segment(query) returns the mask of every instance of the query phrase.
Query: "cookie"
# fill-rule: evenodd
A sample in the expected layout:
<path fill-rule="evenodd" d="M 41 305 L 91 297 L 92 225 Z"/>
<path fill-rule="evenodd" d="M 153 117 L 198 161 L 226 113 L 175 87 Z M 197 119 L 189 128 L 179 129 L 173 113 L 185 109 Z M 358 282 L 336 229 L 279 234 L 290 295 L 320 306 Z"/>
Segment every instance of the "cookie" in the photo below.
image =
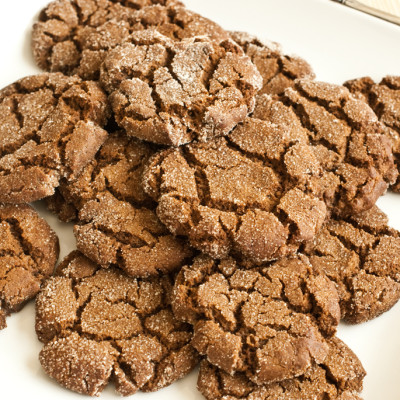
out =
<path fill-rule="evenodd" d="M 225 138 L 217 138 L 204 143 L 196 143 L 162 151 L 152 158 L 144 173 L 144 190 L 158 202 L 157 215 L 172 233 L 188 237 L 191 245 L 215 258 L 222 258 L 230 254 L 249 258 L 255 262 L 269 261 L 295 252 L 303 241 L 311 240 L 322 225 L 327 215 L 326 205 L 312 193 L 313 186 L 318 187 L 324 172 L 311 146 L 293 140 L 289 129 L 284 125 L 280 126 L 253 118 L 248 118 Z"/>
<path fill-rule="evenodd" d="M 380 84 L 376 84 L 371 78 L 366 77 L 345 82 L 344 85 L 354 94 L 368 103 L 377 115 L 379 120 L 386 126 L 385 133 L 391 142 L 397 170 L 400 171 L 400 77 L 388 76 L 381 80 Z M 400 192 L 400 178 L 390 187 L 394 192 Z"/>
<path fill-rule="evenodd" d="M 42 282 L 52 274 L 59 255 L 59 244 L 57 236 L 44 219 L 39 216 L 33 208 L 28 205 L 14 205 L 0 204 L 0 250 L 1 254 L 0 265 L 0 329 L 6 328 L 5 318 L 9 313 L 19 311 L 25 303 L 36 296 L 40 289 Z"/>
<path fill-rule="evenodd" d="M 73 227 L 77 242 L 77 248 L 88 257 L 105 268 L 117 265 L 129 275 L 135 277 L 145 277 L 168 273 L 179 269 L 192 254 L 192 250 L 188 246 L 185 241 L 170 234 L 158 219 L 154 210 L 142 207 L 136 207 L 128 202 L 119 200 L 107 191 L 97 195 L 95 199 L 86 202 L 79 213 L 79 223 Z"/>
<path fill-rule="evenodd" d="M 302 255 L 282 259 L 274 263 L 257 267 L 228 258 L 217 261 L 203 255 L 196 258 L 191 266 L 184 267 L 179 273 L 175 282 L 172 306 L 175 316 L 182 321 L 191 323 L 194 327 L 194 334 L 192 344 L 211 363 L 229 374 L 241 372 L 258 385 L 289 379 L 304 374 L 313 363 L 321 364 L 328 355 L 329 347 L 325 339 L 334 334 L 340 318 L 339 299 L 335 288 L 331 281 L 310 264 L 307 258 Z"/>
<path fill-rule="evenodd" d="M 229 35 L 217 24 L 183 7 L 180 2 L 164 0 L 126 1 L 96 0 L 56 0 L 51 3 L 40 13 L 38 22 L 34 25 L 32 35 L 32 47 L 34 58 L 38 66 L 47 71 L 69 74 L 77 74 L 86 79 L 98 79 L 100 66 L 103 61 L 107 51 L 124 42 L 132 32 L 152 27 L 175 40 L 200 35 L 208 35 L 214 40 L 226 39 Z"/>
<path fill-rule="evenodd" d="M 103 85 L 110 94 L 109 98 L 117 123 L 130 135 L 140 139 L 160 144 L 177 146 L 196 140 L 205 141 L 211 138 L 227 134 L 253 110 L 255 93 L 262 87 L 262 79 L 256 68 L 238 45 L 229 39 L 217 43 L 203 36 L 176 42 L 154 30 L 146 30 L 133 33 L 125 43 L 108 52 L 104 62 L 101 67 L 100 79 Z"/>
<path fill-rule="evenodd" d="M 136 207 L 155 208 L 155 204 L 144 192 L 141 181 L 144 168 L 151 156 L 155 153 L 155 149 L 150 145 L 133 138 L 127 137 L 124 131 L 118 131 L 109 134 L 107 139 L 90 163 L 84 168 L 79 177 L 72 181 L 62 180 L 56 194 L 48 202 L 50 209 L 58 215 L 61 220 L 66 221 L 77 220 L 78 213 L 85 203 L 96 198 L 97 194 L 107 191 L 111 192 L 118 200 L 127 201 Z"/>
<path fill-rule="evenodd" d="M 390 143 L 384 133 L 384 127 L 378 120 L 375 114 L 365 102 L 355 99 L 346 87 L 304 79 L 296 81 L 294 87 L 286 89 L 278 99 L 267 95 L 260 96 L 253 117 L 265 120 L 271 123 L 287 125 L 287 129 L 293 132 L 293 140 L 312 144 L 314 154 L 325 171 L 322 185 L 311 189 L 318 197 L 322 197 L 333 214 L 345 216 L 359 213 L 371 208 L 377 200 L 396 179 L 398 174 L 395 165 Z"/>
<path fill-rule="evenodd" d="M 271 95 L 280 94 L 288 87 L 293 86 L 295 80 L 302 78 L 314 79 L 315 75 L 310 65 L 303 59 L 297 56 L 291 56 L 283 53 L 280 44 L 273 42 L 265 42 L 261 41 L 256 37 L 244 32 L 230 32 L 231 38 L 238 43 L 256 66 L 260 73 L 263 79 L 263 87 L 258 94 L 269 94 Z"/>
<path fill-rule="evenodd" d="M 36 301 L 36 330 L 38 337 L 44 344 L 39 356 L 40 363 L 47 374 L 63 386 L 79 393 L 97 396 L 112 379 L 118 393 L 125 396 L 133 394 L 139 390 L 146 391 L 155 391 L 171 384 L 191 371 L 198 362 L 198 355 L 190 344 L 192 330 L 189 325 L 179 322 L 173 317 L 170 302 L 173 280 L 173 276 L 164 276 L 159 279 L 135 279 L 127 277 L 123 272 L 115 268 L 103 269 L 96 265 L 76 250 L 65 258 L 57 269 L 57 276 L 50 278 L 44 286 Z"/>
<path fill-rule="evenodd" d="M 344 320 L 351 323 L 360 323 L 374 318 L 390 309 L 400 299 L 400 233 L 388 226 L 388 219 L 384 213 L 375 206 L 368 211 L 342 219 L 334 218 L 323 227 L 311 243 L 307 244 L 303 250 L 308 256 L 312 264 L 323 271 L 335 284 L 340 297 L 341 315 Z"/>
<path fill-rule="evenodd" d="M 109 113 L 107 98 L 97 82 L 83 81 L 77 76 L 67 77 L 59 73 L 30 76 L 18 81 L 0 91 L 0 153 L 0 201 L 10 203 L 21 203 L 34 201 L 53 194 L 61 178 L 73 179 L 93 157 L 107 136 L 107 132 L 102 128 L 108 119 Z"/>
<path fill-rule="evenodd" d="M 205 360 L 201 363 L 198 381 L 198 389 L 207 400 L 307 400 L 361 400 L 362 383 L 366 373 L 360 361 L 350 348 L 338 338 L 328 339 L 329 347 L 329 353 L 322 365 L 313 364 L 301 377 L 295 378 L 272 384 L 257 386 L 243 374 L 239 373 L 232 376 L 213 366 Z"/>

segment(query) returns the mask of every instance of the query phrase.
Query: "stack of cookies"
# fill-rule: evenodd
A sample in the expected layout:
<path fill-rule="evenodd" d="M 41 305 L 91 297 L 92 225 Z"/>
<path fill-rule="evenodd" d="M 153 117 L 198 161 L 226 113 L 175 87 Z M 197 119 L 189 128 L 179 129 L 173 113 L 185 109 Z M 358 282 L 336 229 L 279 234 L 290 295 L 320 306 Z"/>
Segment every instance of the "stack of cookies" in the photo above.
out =
<path fill-rule="evenodd" d="M 0 90 L 0 230 L 2 236 L 0 274 L 0 329 L 6 326 L 5 318 L 36 296 L 36 332 L 43 346 L 38 359 L 46 373 L 64 387 L 79 393 L 97 396 L 111 381 L 119 394 L 126 396 L 141 391 L 156 391 L 185 376 L 200 363 L 198 389 L 207 400 L 336 400 L 360 399 L 365 372 L 355 353 L 335 335 L 340 319 L 356 324 L 375 318 L 392 307 L 400 297 L 400 233 L 389 227 L 387 217 L 374 203 L 389 188 L 400 192 L 400 77 L 386 77 L 378 85 L 367 77 L 350 81 L 341 86 L 316 81 L 311 66 L 301 58 L 285 55 L 277 43 L 265 43 L 246 33 L 229 32 L 174 0 L 56 0 L 42 10 L 32 32 L 32 49 L 36 63 L 47 72 L 24 78 Z M 56 266 L 60 243 L 48 224 L 27 203 L 42 199 L 61 221 L 73 222 L 77 248 Z"/>

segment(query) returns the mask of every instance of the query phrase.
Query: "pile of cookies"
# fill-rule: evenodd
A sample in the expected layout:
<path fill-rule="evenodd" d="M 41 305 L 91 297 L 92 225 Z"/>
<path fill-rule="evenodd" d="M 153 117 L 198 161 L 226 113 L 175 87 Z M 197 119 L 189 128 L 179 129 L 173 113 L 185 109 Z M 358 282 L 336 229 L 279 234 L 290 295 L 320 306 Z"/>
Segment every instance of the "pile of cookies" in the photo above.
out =
<path fill-rule="evenodd" d="M 36 297 L 36 332 L 43 345 L 39 358 L 44 371 L 62 386 L 82 394 L 98 395 L 111 381 L 120 395 L 159 390 L 185 376 L 200 363 L 198 390 L 209 400 L 360 399 L 365 372 L 356 355 L 335 334 L 340 319 L 356 324 L 372 319 L 390 309 L 400 298 L 400 233 L 389 227 L 387 218 L 374 203 L 389 189 L 400 192 L 400 77 L 386 77 L 378 85 L 369 78 L 356 79 L 341 86 L 316 81 L 311 66 L 301 58 L 285 55 L 278 44 L 262 42 L 247 33 L 229 32 L 174 0 L 55 0 L 42 10 L 32 32 L 32 50 L 36 63 L 47 72 L 21 79 L 0 91 L 0 226 L 1 240 L 0 289 L 0 330 L 6 326 L 6 316 L 21 309 L 28 300 Z M 46 222 L 27 203 L 42 199 L 63 222 L 73 222 L 77 248 L 56 266 L 59 253 L 59 240 Z"/>

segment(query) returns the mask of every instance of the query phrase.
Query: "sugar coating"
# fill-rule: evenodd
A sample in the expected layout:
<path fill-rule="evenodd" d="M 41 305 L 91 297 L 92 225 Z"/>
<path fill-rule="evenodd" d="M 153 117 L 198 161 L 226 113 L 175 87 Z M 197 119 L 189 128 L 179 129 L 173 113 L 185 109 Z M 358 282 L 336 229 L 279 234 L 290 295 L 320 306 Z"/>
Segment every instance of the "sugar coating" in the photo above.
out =
<path fill-rule="evenodd" d="M 115 1 L 111 0 L 56 0 L 51 3 L 40 13 L 38 22 L 34 23 L 32 35 L 32 48 L 35 61 L 43 69 L 53 72 L 62 72 L 66 74 L 77 74 L 85 79 L 98 79 L 100 66 L 109 50 L 126 41 L 131 33 L 153 27 L 165 35 L 175 40 L 200 35 L 210 36 L 214 40 L 226 39 L 228 35 L 219 25 L 185 8 L 179 1 L 171 0 Z"/>
<path fill-rule="evenodd" d="M 241 255 L 258 262 L 276 259 L 296 251 L 301 243 L 312 239 L 323 223 L 327 215 L 326 206 L 318 195 L 324 171 L 309 143 L 297 139 L 297 131 L 286 126 L 263 121 L 254 117 L 249 117 L 227 137 L 210 140 L 206 143 L 196 143 L 162 151 L 152 158 L 144 174 L 144 190 L 158 202 L 157 215 L 172 233 L 188 237 L 191 245 L 216 258 L 222 258 L 230 254 Z"/>
<path fill-rule="evenodd" d="M 303 78 L 314 79 L 315 75 L 310 65 L 303 59 L 297 56 L 288 55 L 283 53 L 279 43 L 261 41 L 256 37 L 244 32 L 230 32 L 232 39 L 238 43 L 243 49 L 246 55 L 250 57 L 260 73 L 263 79 L 263 86 L 258 94 L 269 94 L 271 95 L 280 94 L 288 87 L 293 86 L 295 80 Z"/>
<path fill-rule="evenodd" d="M 312 242 L 306 245 L 303 250 L 309 257 L 312 264 L 324 271 L 335 284 L 340 297 L 341 315 L 344 320 L 351 323 L 360 323 L 375 318 L 390 309 L 398 300 L 400 296 L 400 236 L 399 232 L 389 227 L 386 215 L 375 206 L 369 210 L 359 214 L 340 219 L 334 217 L 321 229 Z"/>
<path fill-rule="evenodd" d="M 38 292 L 43 281 L 52 275 L 59 253 L 59 245 L 57 236 L 47 223 L 28 205 L 12 205 L 0 204 L 0 330 L 6 327 L 5 317 L 10 313 L 19 311 L 27 301 L 35 297 Z"/>
<path fill-rule="evenodd" d="M 289 258 L 284 258 L 271 264 L 256 267 L 250 263 L 239 263 L 230 257 L 217 261 L 203 255 L 196 258 L 192 265 L 183 268 L 179 273 L 175 282 L 172 306 L 176 317 L 195 326 L 192 344 L 211 363 L 231 375 L 241 371 L 253 382 L 260 385 L 292 378 L 303 374 L 312 365 L 322 363 L 327 356 L 329 348 L 325 339 L 334 334 L 340 318 L 339 299 L 335 287 L 326 276 L 311 266 L 307 258 L 301 255 Z"/>
<path fill-rule="evenodd" d="M 361 78 L 345 82 L 344 84 L 352 93 L 365 101 L 369 104 L 386 128 L 384 132 L 391 143 L 397 170 L 400 171 L 400 77 L 396 76 L 387 76 L 378 84 L 368 77 Z M 391 185 L 391 189 L 396 192 L 400 192 L 400 179 L 398 178 L 395 183 Z"/>
<path fill-rule="evenodd" d="M 110 112 L 106 96 L 97 82 L 83 81 L 78 77 L 67 77 L 60 73 L 36 75 L 24 78 L 0 90 L 0 202 L 19 203 L 34 201 L 53 194 L 61 178 L 71 179 L 79 175 L 82 169 L 93 157 L 108 135 L 102 127 L 107 121 Z"/>
<path fill-rule="evenodd" d="M 258 98 L 253 117 L 277 124 L 286 125 L 295 135 L 294 139 L 311 145 L 313 154 L 318 160 L 324 172 L 322 179 L 312 190 L 319 198 L 323 198 L 329 209 L 336 215 L 347 215 L 356 214 L 371 208 L 379 197 L 384 194 L 389 185 L 395 182 L 398 175 L 394 161 L 391 145 L 384 132 L 384 127 L 370 107 L 364 102 L 353 97 L 346 87 L 306 79 L 296 80 L 293 87 L 287 88 L 278 99 L 264 94 Z"/>
<path fill-rule="evenodd" d="M 355 354 L 339 338 L 332 338 L 327 341 L 329 345 L 329 354 L 321 365 L 314 364 L 300 377 L 286 380 L 276 383 L 257 386 L 242 373 L 238 373 L 232 376 L 226 373 L 204 360 L 201 364 L 198 379 L 198 389 L 207 400 L 306 400 L 310 399 L 321 400 L 361 400 L 362 382 L 366 374 L 362 365 Z"/>
<path fill-rule="evenodd" d="M 198 355 L 190 344 L 192 330 L 189 325 L 179 322 L 173 317 L 170 305 L 173 277 L 166 275 L 159 279 L 136 279 L 130 278 L 117 268 L 102 269 L 77 251 L 70 254 L 58 267 L 56 276 L 47 281 L 36 300 L 36 331 L 40 340 L 44 343 L 39 359 L 46 373 L 68 389 L 84 394 L 98 395 L 112 378 L 115 384 L 117 392 L 125 396 L 133 394 L 138 390 L 149 391 L 156 391 L 183 377 L 193 369 L 198 361 Z"/>
<path fill-rule="evenodd" d="M 196 139 L 202 141 L 218 136 L 226 135 L 254 109 L 254 95 L 261 88 L 262 79 L 256 68 L 238 45 L 229 39 L 217 43 L 204 36 L 187 39 L 176 42 L 154 30 L 148 30 L 133 33 L 126 42 L 110 51 L 101 67 L 100 80 L 110 95 L 110 101 L 118 124 L 126 130 L 127 134 L 151 142 L 169 145 L 181 145 Z"/>

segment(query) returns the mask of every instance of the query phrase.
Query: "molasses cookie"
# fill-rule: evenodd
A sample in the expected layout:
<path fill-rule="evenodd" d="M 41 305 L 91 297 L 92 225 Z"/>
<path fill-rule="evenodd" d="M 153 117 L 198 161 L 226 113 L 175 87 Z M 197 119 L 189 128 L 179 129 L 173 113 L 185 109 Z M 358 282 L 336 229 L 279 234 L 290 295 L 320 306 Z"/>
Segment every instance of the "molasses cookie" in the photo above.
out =
<path fill-rule="evenodd" d="M 36 296 L 40 289 L 42 282 L 52 274 L 59 255 L 59 245 L 57 236 L 44 219 L 40 218 L 33 208 L 28 205 L 12 205 L 0 204 L 0 324 L 0 330 L 6 327 L 5 318 L 8 313 L 19 311 L 26 302 Z"/>
<path fill-rule="evenodd" d="M 187 245 L 184 240 L 175 237 L 162 225 L 153 209 L 142 207 L 135 207 L 131 203 L 118 200 L 108 190 L 97 195 L 95 199 L 86 202 L 79 213 L 79 222 L 74 228 L 78 249 L 88 257 L 105 268 L 112 266 L 117 266 L 133 277 L 145 277 L 168 273 L 179 269 L 192 254 L 192 250 Z"/>
<path fill-rule="evenodd" d="M 301 243 L 312 239 L 325 221 L 327 213 L 325 204 L 312 193 L 313 187 L 319 187 L 324 172 L 312 146 L 307 143 L 294 140 L 295 133 L 286 127 L 253 118 L 248 118 L 226 137 L 210 140 L 206 143 L 196 143 L 162 151 L 152 158 L 144 175 L 144 187 L 146 192 L 158 202 L 157 213 L 160 219 L 174 234 L 188 237 L 191 245 L 215 258 L 223 258 L 229 254 L 242 255 L 256 262 L 268 261 L 295 252 Z"/>
<path fill-rule="evenodd" d="M 83 81 L 77 76 L 67 77 L 59 73 L 37 75 L 24 78 L 5 88 L 0 91 L 0 201 L 11 203 L 31 202 L 53 194 L 61 178 L 72 179 L 79 175 L 85 165 L 92 159 L 107 136 L 107 132 L 102 128 L 108 119 L 109 111 L 106 95 L 95 81 Z"/>
<path fill-rule="evenodd" d="M 155 204 L 144 192 L 141 181 L 144 168 L 150 158 L 155 152 L 155 148 L 149 144 L 127 136 L 123 130 L 111 133 L 94 158 L 82 171 L 79 177 L 72 181 L 62 179 L 55 195 L 48 199 L 48 204 L 51 210 L 57 214 L 61 220 L 66 221 L 76 220 L 79 211 L 87 201 L 95 199 L 98 194 L 109 190 L 118 200 L 127 201 L 138 207 L 155 208 Z"/>
<path fill-rule="evenodd" d="M 257 386 L 242 373 L 238 373 L 232 376 L 212 365 L 205 360 L 201 363 L 198 381 L 198 389 L 207 400 L 307 400 L 361 400 L 362 382 L 366 374 L 362 364 L 354 353 L 338 338 L 328 339 L 329 347 L 329 353 L 322 365 L 313 364 L 302 376 L 276 383 Z"/>
<path fill-rule="evenodd" d="M 307 244 L 303 250 L 309 257 L 312 264 L 322 270 L 335 284 L 339 294 L 342 318 L 351 323 L 360 323 L 376 317 L 390 309 L 398 300 L 400 296 L 400 233 L 388 227 L 388 219 L 384 213 L 375 206 L 368 211 L 342 219 L 333 218 L 323 227 L 311 243 Z"/>
<path fill-rule="evenodd" d="M 68 74 L 77 74 L 86 79 L 98 79 L 100 66 L 108 50 L 124 42 L 132 32 L 153 27 L 174 40 L 201 35 L 206 35 L 217 41 L 228 38 L 228 34 L 215 23 L 183 7 L 181 3 L 176 1 L 160 0 L 131 1 L 99 0 L 57 0 L 49 4 L 39 15 L 39 21 L 33 26 L 32 41 L 32 48 L 35 61 L 42 68 L 48 71 L 55 72 L 59 71 Z"/>
<path fill-rule="evenodd" d="M 240 47 L 230 39 L 217 43 L 203 36 L 176 42 L 154 30 L 146 30 L 133 33 L 125 43 L 109 51 L 101 68 L 100 80 L 110 94 L 109 98 L 117 123 L 126 130 L 127 134 L 151 142 L 175 146 L 190 142 L 196 139 L 202 141 L 227 134 L 254 109 L 255 95 L 262 86 L 262 79 L 256 68 Z"/>
<path fill-rule="evenodd" d="M 274 263 L 257 267 L 228 258 L 217 261 L 203 255 L 196 258 L 191 266 L 184 267 L 179 273 L 174 286 L 173 309 L 177 318 L 194 326 L 192 345 L 214 365 L 230 374 L 241 372 L 253 382 L 260 385 L 292 378 L 303 374 L 314 364 L 321 364 L 329 354 L 329 348 L 326 339 L 334 334 L 340 318 L 339 300 L 335 287 L 329 279 L 310 264 L 307 257 L 300 255 L 290 258 L 284 258 Z"/>
<path fill-rule="evenodd" d="M 313 151 L 325 172 L 322 182 L 318 187 L 310 189 L 319 197 L 323 198 L 330 210 L 337 215 L 352 215 L 370 209 L 376 201 L 396 179 L 398 174 L 395 166 L 390 142 L 385 135 L 383 123 L 379 122 L 375 114 L 366 103 L 353 97 L 346 87 L 304 79 L 296 81 L 293 87 L 286 89 L 278 99 L 267 95 L 260 95 L 252 118 L 258 118 L 273 123 L 286 125 L 288 130 L 295 133 L 292 140 L 311 144 Z"/>
<path fill-rule="evenodd" d="M 366 77 L 345 82 L 344 85 L 354 94 L 368 103 L 374 111 L 380 120 L 386 127 L 385 133 L 391 142 L 397 170 L 400 171 L 400 77 L 388 76 L 381 80 L 380 84 L 376 84 L 371 78 Z M 390 187 L 394 192 L 400 192 L 400 178 Z"/>
<path fill-rule="evenodd" d="M 314 79 L 315 75 L 311 67 L 306 61 L 299 57 L 295 56 L 290 56 L 283 53 L 279 44 L 274 42 L 265 42 L 261 41 L 256 37 L 244 32 L 230 32 L 232 39 L 238 43 L 256 66 L 263 79 L 263 87 L 258 94 L 281 94 L 287 87 L 291 87 L 296 79 L 303 78 Z"/>
<path fill-rule="evenodd" d="M 173 276 L 164 276 L 159 279 L 133 279 L 128 277 L 121 271 L 115 268 L 103 269 L 96 265 L 76 250 L 70 254 L 58 267 L 56 276 L 47 281 L 36 301 L 36 330 L 39 338 L 44 344 L 39 357 L 42 366 L 47 374 L 63 386 L 79 393 L 91 395 L 98 395 L 110 381 L 114 382 L 118 393 L 127 396 L 139 391 L 155 391 L 171 384 L 191 371 L 198 362 L 198 355 L 190 344 L 192 333 L 190 326 L 175 319 L 172 313 L 170 304 L 173 281 Z"/>

